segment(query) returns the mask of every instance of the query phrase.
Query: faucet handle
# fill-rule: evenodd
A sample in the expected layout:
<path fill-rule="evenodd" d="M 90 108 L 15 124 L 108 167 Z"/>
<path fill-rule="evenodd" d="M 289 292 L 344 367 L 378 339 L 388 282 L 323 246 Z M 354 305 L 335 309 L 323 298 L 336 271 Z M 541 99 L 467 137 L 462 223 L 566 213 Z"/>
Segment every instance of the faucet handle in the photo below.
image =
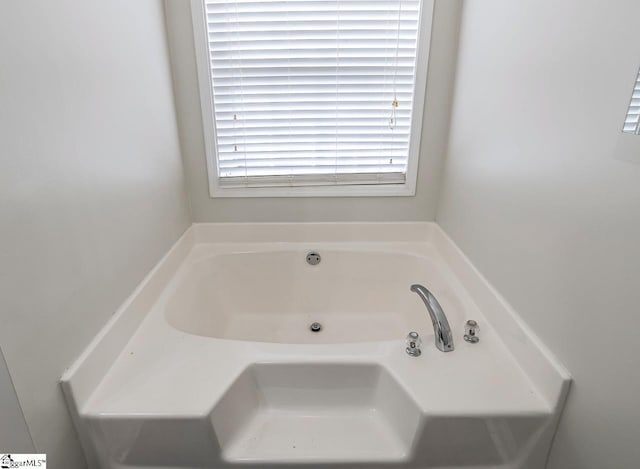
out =
<path fill-rule="evenodd" d="M 421 347 L 422 341 L 418 333 L 413 331 L 407 335 L 406 340 L 406 348 L 405 350 L 408 355 L 415 357 L 421 356 Z"/>
<path fill-rule="evenodd" d="M 464 340 L 470 343 L 475 343 L 479 342 L 478 333 L 480 329 L 476 321 L 474 320 L 468 320 L 465 325 L 465 329 Z"/>

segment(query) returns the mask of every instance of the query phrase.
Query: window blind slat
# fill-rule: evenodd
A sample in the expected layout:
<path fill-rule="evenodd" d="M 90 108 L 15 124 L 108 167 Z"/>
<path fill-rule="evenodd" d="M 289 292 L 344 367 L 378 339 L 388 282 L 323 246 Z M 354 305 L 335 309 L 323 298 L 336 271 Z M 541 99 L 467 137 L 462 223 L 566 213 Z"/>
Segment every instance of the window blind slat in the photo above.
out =
<path fill-rule="evenodd" d="M 639 71 L 633 90 L 631 99 L 624 123 L 622 132 L 640 134 L 640 71 Z"/>
<path fill-rule="evenodd" d="M 320 123 L 316 124 L 307 124 L 298 122 L 286 123 L 279 127 L 274 129 L 272 122 L 268 122 L 265 126 L 256 125 L 244 127 L 245 135 L 287 135 L 316 133 L 311 131 L 317 130 L 320 133 L 328 133 L 333 132 L 333 126 Z M 344 132 L 352 131 L 367 134 L 375 134 L 379 131 L 378 126 L 372 125 L 367 127 L 348 123 L 343 126 Z M 224 126 L 218 126 L 218 135 L 222 137 L 235 135 L 235 133 L 232 121 L 224 122 Z M 409 126 L 398 124 L 396 128 L 396 133 L 403 132 L 409 132 Z"/>
<path fill-rule="evenodd" d="M 403 149 L 408 147 L 399 142 L 388 142 L 386 146 L 381 145 L 385 142 L 343 142 L 336 146 L 332 146 L 318 142 L 310 145 L 305 142 L 288 142 L 283 144 L 253 143 L 251 146 L 251 152 L 264 152 L 269 151 L 273 152 L 273 158 L 283 157 L 282 153 L 286 151 L 306 151 L 311 154 L 315 151 L 320 150 L 324 150 L 328 151 L 333 150 L 334 154 L 338 156 L 342 150 L 387 150 L 391 153 L 391 149 Z M 219 152 L 226 153 L 237 154 L 242 151 L 242 156 L 238 156 L 237 159 L 241 160 L 250 156 L 249 152 L 245 152 L 245 147 L 240 147 L 236 150 L 234 145 L 226 145 L 222 144 Z"/>
<path fill-rule="evenodd" d="M 271 110 L 263 111 L 245 111 L 243 115 L 243 121 L 251 123 L 254 119 L 267 119 L 275 121 L 278 127 L 285 121 L 289 121 L 307 119 L 334 119 L 334 127 L 348 123 L 360 122 L 359 119 L 371 118 L 376 117 L 380 119 L 383 115 L 385 126 L 388 121 L 388 114 L 385 109 L 376 115 L 368 110 L 339 110 L 305 109 L 303 110 L 279 110 L 276 113 Z M 238 115 L 233 112 L 216 112 L 216 119 L 218 122 L 223 120 L 232 122 L 235 127 L 239 125 L 233 117 Z M 410 118 L 410 111 L 401 110 L 397 110 L 395 115 L 399 118 Z"/>
<path fill-rule="evenodd" d="M 328 48 L 326 38 L 306 39 L 298 36 L 296 42 L 292 44 L 288 37 L 277 40 L 268 40 L 264 39 L 256 40 L 232 41 L 217 41 L 209 43 L 210 50 L 217 54 L 253 51 L 285 51 L 306 50 L 312 48 L 316 49 L 333 50 L 335 53 L 335 43 L 333 48 Z M 389 50 L 390 40 L 395 40 L 395 38 L 387 38 L 385 39 L 372 39 L 362 40 L 350 39 L 347 49 L 356 50 L 368 49 L 373 50 Z M 409 38 L 399 40 L 400 49 L 412 50 L 412 40 Z M 395 50 L 395 43 L 393 47 Z"/>
<path fill-rule="evenodd" d="M 335 9 L 335 3 L 324 1 L 300 1 L 293 3 L 286 1 L 236 1 L 238 2 L 212 3 L 207 4 L 207 13 L 213 13 L 230 11 L 249 12 L 263 12 L 276 11 L 287 12 L 317 10 L 332 11 Z M 386 0 L 369 0 L 365 1 L 341 1 L 340 11 L 377 11 L 381 10 L 385 11 L 398 12 L 393 3 Z M 417 10 L 419 4 L 418 0 L 408 0 L 404 2 L 403 7 L 405 11 Z"/>
<path fill-rule="evenodd" d="M 332 166 L 336 164 L 332 158 L 315 158 L 310 162 L 308 158 L 284 158 L 275 162 L 267 161 L 263 159 L 256 159 L 246 160 L 246 166 L 250 168 L 267 168 L 277 166 L 288 168 L 301 168 L 306 167 L 311 163 L 315 166 Z M 340 160 L 339 165 L 344 166 L 354 166 L 361 165 L 372 166 L 389 165 L 389 159 L 375 158 L 344 158 Z M 245 166 L 236 161 L 228 161 L 220 164 L 222 169 L 229 169 Z M 400 159 L 392 159 L 399 165 L 405 162 Z"/>
<path fill-rule="evenodd" d="M 264 176 L 294 176 L 323 175 L 335 174 L 332 170 L 329 174 L 326 167 L 316 166 L 311 167 L 306 166 L 302 167 L 289 167 L 281 169 L 286 172 L 279 174 L 272 174 L 278 168 L 268 167 L 246 168 L 235 168 L 222 170 L 223 177 L 242 177 L 246 174 L 247 177 Z M 341 166 L 339 175 L 369 173 L 374 177 L 370 178 L 375 182 L 375 175 L 386 173 L 396 173 L 401 174 L 402 165 L 363 165 L 359 164 L 350 166 Z M 403 181 L 403 177 L 398 177 L 397 181 Z"/>
<path fill-rule="evenodd" d="M 404 183 L 407 168 L 414 90 L 420 0 L 269 0 L 265 1 L 237 0 L 203 0 L 206 8 L 206 23 L 217 142 L 218 178 L 222 186 L 241 186 Z"/>
<path fill-rule="evenodd" d="M 265 46 L 272 43 L 283 42 L 291 43 L 289 38 L 293 36 L 299 41 L 303 42 L 316 40 L 317 41 L 326 41 L 329 36 L 335 34 L 335 31 L 329 30 L 318 30 L 298 29 L 294 26 L 287 30 L 270 31 L 258 30 L 251 32 L 245 31 L 241 35 L 232 30 L 224 32 L 221 31 L 214 34 L 208 33 L 209 47 L 212 48 L 217 44 L 221 47 L 226 46 L 237 45 L 240 47 L 248 43 L 259 43 L 265 40 Z M 396 31 L 395 36 L 389 37 L 381 33 L 381 29 L 363 29 L 347 30 L 341 27 L 340 36 L 341 40 L 361 41 L 368 40 L 381 41 L 379 40 L 391 41 L 397 38 L 399 32 L 401 42 L 411 41 L 413 37 L 413 29 L 400 29 L 400 32 Z"/>
<path fill-rule="evenodd" d="M 392 67 L 375 67 L 359 66 L 348 64 L 343 64 L 342 62 L 333 68 L 329 67 L 310 66 L 288 67 L 284 64 L 280 67 L 257 67 L 249 68 L 243 67 L 241 63 L 236 67 L 229 66 L 225 68 L 211 70 L 216 72 L 215 79 L 225 78 L 238 79 L 241 75 L 243 79 L 248 78 L 281 77 L 290 77 L 294 78 L 311 76 L 317 79 L 331 79 L 335 81 L 338 76 L 338 83 L 350 76 L 384 73 L 385 69 Z M 399 76 L 407 76 L 413 78 L 413 67 L 400 67 L 395 67 L 395 73 Z M 390 78 L 394 75 L 390 73 L 382 76 Z"/>

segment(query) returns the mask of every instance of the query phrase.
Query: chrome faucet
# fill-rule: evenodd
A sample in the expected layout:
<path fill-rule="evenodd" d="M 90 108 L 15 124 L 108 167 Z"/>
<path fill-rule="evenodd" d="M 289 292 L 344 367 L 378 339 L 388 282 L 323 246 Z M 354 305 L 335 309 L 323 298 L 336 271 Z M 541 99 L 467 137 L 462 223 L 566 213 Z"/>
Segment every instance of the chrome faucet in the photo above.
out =
<path fill-rule="evenodd" d="M 454 345 L 451 329 L 445 314 L 442 308 L 436 298 L 428 289 L 419 284 L 415 284 L 410 287 L 410 291 L 417 293 L 423 301 L 429 313 L 433 325 L 435 336 L 435 344 L 438 349 L 443 352 L 454 351 Z"/>

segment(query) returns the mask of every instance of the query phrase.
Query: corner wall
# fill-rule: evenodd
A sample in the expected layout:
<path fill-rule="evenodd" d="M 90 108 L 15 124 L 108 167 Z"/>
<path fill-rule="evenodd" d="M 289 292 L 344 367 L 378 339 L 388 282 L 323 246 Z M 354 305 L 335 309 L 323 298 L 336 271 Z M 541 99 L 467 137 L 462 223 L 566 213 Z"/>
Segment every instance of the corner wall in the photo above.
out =
<path fill-rule="evenodd" d="M 2 452 L 6 451 L 26 453 L 34 453 L 34 446 L 19 402 L 1 348 L 0 350 L 0 423 L 0 447 Z"/>
<path fill-rule="evenodd" d="M 332 221 L 428 221 L 434 219 L 439 182 L 446 148 L 452 86 L 457 46 L 461 0 L 436 0 L 433 22 L 426 100 L 424 113 L 416 197 L 367 197 L 287 198 L 213 198 L 209 196 L 202 123 L 195 61 L 190 3 L 186 0 L 165 0 L 172 61 L 176 103 L 182 150 L 194 221 L 199 222 L 309 222 Z"/>
<path fill-rule="evenodd" d="M 620 134 L 640 60 L 640 3 L 636 0 L 610 2 L 573 0 L 467 0 L 464 4 L 457 75 L 448 155 L 437 221 L 568 368 L 575 379 L 550 458 L 548 469 L 632 468 L 638 466 L 638 397 L 640 393 L 640 342 L 637 338 L 640 301 L 640 137 Z"/>
<path fill-rule="evenodd" d="M 85 468 L 85 463 L 57 380 L 117 308 L 190 223 L 177 135 L 162 0 L 58 0 L 54 2 L 9 0 L 0 3 L 0 239 L 0 342 L 36 452 L 47 452 L 50 468 Z M 9 440 L 2 440 L 0 451 L 18 451 Z M 10 383 L 1 375 L 3 389 Z"/>

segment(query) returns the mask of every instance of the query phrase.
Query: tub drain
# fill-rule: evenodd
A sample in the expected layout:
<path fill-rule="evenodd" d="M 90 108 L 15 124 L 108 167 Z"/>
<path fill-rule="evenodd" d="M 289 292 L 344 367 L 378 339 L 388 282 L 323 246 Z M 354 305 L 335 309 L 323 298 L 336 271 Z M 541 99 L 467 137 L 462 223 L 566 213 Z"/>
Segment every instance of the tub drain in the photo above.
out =
<path fill-rule="evenodd" d="M 306 254 L 306 262 L 311 265 L 313 266 L 318 265 L 321 261 L 321 257 L 319 253 L 313 251 Z"/>
<path fill-rule="evenodd" d="M 310 330 L 313 332 L 320 332 L 322 328 L 322 326 L 320 323 L 316 322 L 315 322 L 310 325 Z"/>

